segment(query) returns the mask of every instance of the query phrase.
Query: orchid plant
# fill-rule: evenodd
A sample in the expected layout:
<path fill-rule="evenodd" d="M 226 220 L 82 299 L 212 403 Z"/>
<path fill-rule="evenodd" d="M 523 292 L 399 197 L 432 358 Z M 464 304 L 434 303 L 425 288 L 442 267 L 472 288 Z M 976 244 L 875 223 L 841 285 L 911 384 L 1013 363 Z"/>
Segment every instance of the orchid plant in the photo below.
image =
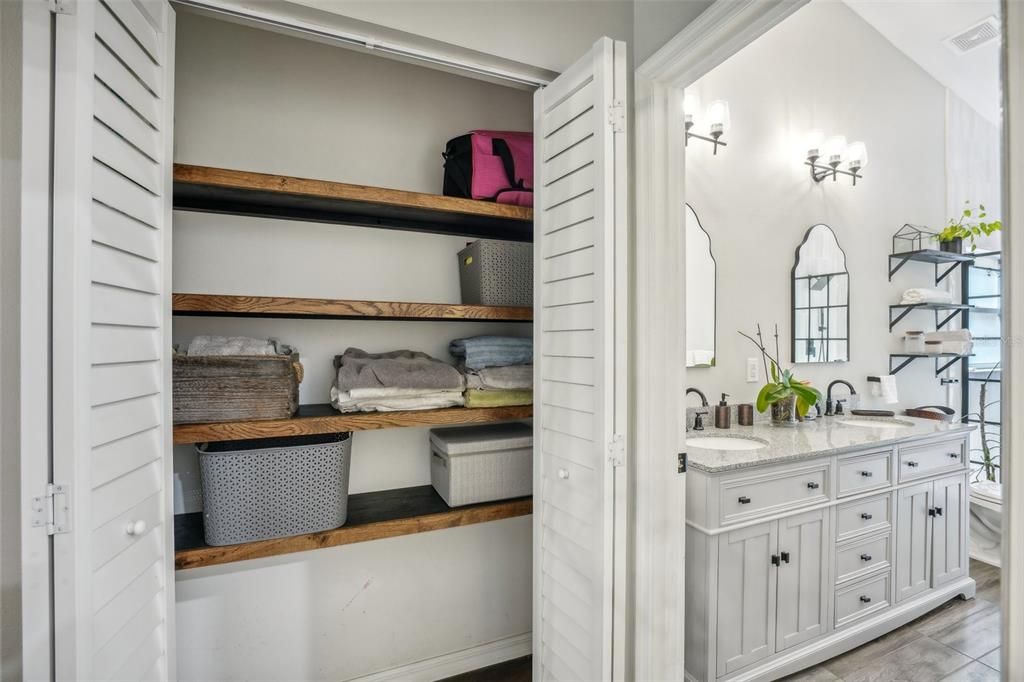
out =
<path fill-rule="evenodd" d="M 821 401 L 822 397 L 820 391 L 811 386 L 809 381 L 797 379 L 789 369 L 783 369 L 779 361 L 779 343 L 778 324 L 775 325 L 774 334 L 776 353 L 774 358 L 765 347 L 760 324 L 757 324 L 756 338 L 741 331 L 739 333 L 753 343 L 761 353 L 766 375 L 772 379 L 760 389 L 756 401 L 756 406 L 759 412 L 764 413 L 772 404 L 795 397 L 797 415 L 802 420 L 812 406 Z"/>

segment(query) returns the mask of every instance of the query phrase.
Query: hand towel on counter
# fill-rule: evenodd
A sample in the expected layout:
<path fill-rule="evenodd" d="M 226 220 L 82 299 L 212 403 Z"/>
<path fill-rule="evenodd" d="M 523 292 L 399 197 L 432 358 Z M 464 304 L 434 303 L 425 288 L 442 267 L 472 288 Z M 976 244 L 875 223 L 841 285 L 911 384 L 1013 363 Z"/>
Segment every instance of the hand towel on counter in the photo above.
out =
<path fill-rule="evenodd" d="M 901 302 L 903 304 L 942 303 L 953 303 L 952 292 L 942 289 L 925 287 L 923 288 L 910 288 L 904 292 Z"/>
<path fill-rule="evenodd" d="M 193 338 L 188 347 L 187 356 L 259 356 L 288 355 L 292 353 L 293 349 L 272 339 L 263 339 L 240 336 L 225 336 L 201 335 Z"/>
<path fill-rule="evenodd" d="M 466 389 L 465 394 L 465 407 L 470 408 L 481 408 L 526 405 L 533 404 L 533 390 L 470 389 Z"/>
<path fill-rule="evenodd" d="M 494 367 L 532 364 L 533 350 L 531 338 L 497 336 L 480 336 L 464 339 L 454 339 L 449 346 L 449 353 L 460 360 L 468 370 L 477 370 Z"/>
<path fill-rule="evenodd" d="M 487 389 L 528 390 L 533 388 L 533 365 L 513 365 L 501 367 L 491 367 L 478 370 L 467 370 L 465 375 L 467 389 Z"/>
<path fill-rule="evenodd" d="M 401 350 L 384 353 L 372 354 L 356 348 L 350 348 L 334 359 L 337 372 L 335 386 L 342 392 L 363 388 L 390 388 L 421 389 L 433 392 L 444 390 L 462 390 L 465 384 L 461 373 L 453 366 L 424 353 L 407 350 Z"/>

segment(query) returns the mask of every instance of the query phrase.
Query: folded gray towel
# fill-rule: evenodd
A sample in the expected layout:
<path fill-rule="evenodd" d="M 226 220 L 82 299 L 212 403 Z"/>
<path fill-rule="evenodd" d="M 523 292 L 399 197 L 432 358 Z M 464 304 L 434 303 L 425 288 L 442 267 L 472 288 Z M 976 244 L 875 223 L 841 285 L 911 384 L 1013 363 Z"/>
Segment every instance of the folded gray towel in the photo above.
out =
<path fill-rule="evenodd" d="M 459 390 L 464 388 L 464 379 L 455 367 L 421 352 L 401 350 L 377 354 L 371 354 L 356 348 L 348 348 L 343 355 L 335 357 L 335 365 L 338 371 L 335 386 L 341 391 L 350 391 L 356 388 L 381 388 L 454 389 Z"/>
<path fill-rule="evenodd" d="M 453 357 L 459 358 L 468 369 L 477 370 L 492 367 L 532 364 L 533 355 L 532 338 L 496 336 L 479 336 L 465 339 L 457 339 L 450 342 L 449 351 Z"/>
<path fill-rule="evenodd" d="M 466 376 L 467 388 L 480 389 L 531 389 L 533 385 L 533 365 L 512 365 L 501 367 L 491 367 L 478 370 L 466 370 Z"/>

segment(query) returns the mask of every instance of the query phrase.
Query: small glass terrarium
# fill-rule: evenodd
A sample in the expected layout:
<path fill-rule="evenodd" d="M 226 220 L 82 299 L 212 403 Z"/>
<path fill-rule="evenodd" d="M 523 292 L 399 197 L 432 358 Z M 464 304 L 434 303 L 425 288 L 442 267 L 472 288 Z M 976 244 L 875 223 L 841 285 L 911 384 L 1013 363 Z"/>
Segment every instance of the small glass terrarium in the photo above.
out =
<path fill-rule="evenodd" d="M 937 234 L 922 226 L 913 225 L 908 223 L 903 225 L 892 237 L 892 254 L 900 254 L 934 248 Z"/>

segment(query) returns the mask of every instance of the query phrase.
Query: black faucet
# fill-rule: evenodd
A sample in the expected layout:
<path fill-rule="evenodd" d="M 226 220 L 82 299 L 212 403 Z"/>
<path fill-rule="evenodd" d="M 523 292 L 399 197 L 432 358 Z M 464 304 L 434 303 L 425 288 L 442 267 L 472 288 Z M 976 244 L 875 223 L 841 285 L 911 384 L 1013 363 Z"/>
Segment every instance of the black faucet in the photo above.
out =
<path fill-rule="evenodd" d="M 692 430 L 696 431 L 700 431 L 704 430 L 703 420 L 703 416 L 708 414 L 708 410 L 697 410 L 695 414 Z M 704 393 L 698 389 L 690 387 L 686 389 L 685 395 L 693 393 L 699 396 L 701 400 L 701 406 L 707 408 L 709 404 L 707 399 Z"/>
<path fill-rule="evenodd" d="M 852 385 L 847 381 L 841 379 L 837 379 L 829 383 L 827 389 L 827 395 L 825 416 L 843 415 L 843 411 L 842 404 L 843 400 L 835 400 L 836 408 L 833 412 L 832 388 L 837 384 L 842 384 L 848 387 L 850 395 L 856 395 L 856 391 Z"/>

